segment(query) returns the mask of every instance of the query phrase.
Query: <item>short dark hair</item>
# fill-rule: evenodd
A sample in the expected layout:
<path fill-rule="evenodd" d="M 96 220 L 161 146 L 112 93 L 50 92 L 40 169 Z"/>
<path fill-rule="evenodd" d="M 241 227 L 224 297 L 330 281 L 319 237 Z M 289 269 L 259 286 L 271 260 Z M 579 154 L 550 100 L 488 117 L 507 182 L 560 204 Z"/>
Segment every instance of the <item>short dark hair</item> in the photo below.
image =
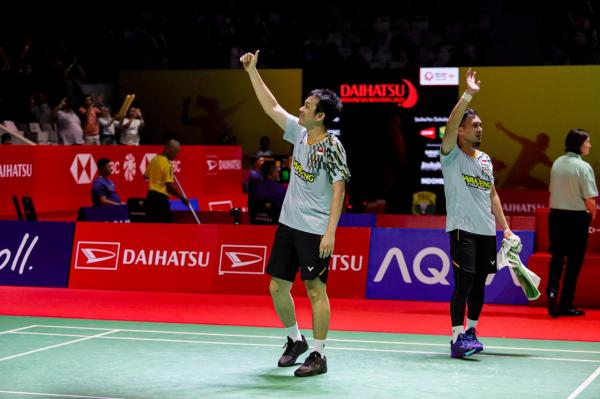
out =
<path fill-rule="evenodd" d="M 473 109 L 469 108 L 466 108 L 463 114 L 460 124 L 462 127 L 465 121 L 468 117 L 473 117 L 478 116 L 477 112 Z"/>
<path fill-rule="evenodd" d="M 589 133 L 582 129 L 575 128 L 569 131 L 565 139 L 565 152 L 571 152 L 581 154 L 581 147 L 584 142 L 589 138 Z"/>
<path fill-rule="evenodd" d="M 102 170 L 105 166 L 111 162 L 109 159 L 105 158 L 100 158 L 97 163 L 97 166 L 98 170 Z"/>
<path fill-rule="evenodd" d="M 261 169 L 261 173 L 263 177 L 270 175 L 275 167 L 275 162 L 271 161 L 264 161 L 260 168 Z"/>
<path fill-rule="evenodd" d="M 334 121 L 340 114 L 342 110 L 342 104 L 340 99 L 335 92 L 329 89 L 314 89 L 308 95 L 317 97 L 319 101 L 316 107 L 315 114 L 319 112 L 325 113 L 325 117 L 323 121 L 324 126 L 327 128 L 331 128 Z"/>
<path fill-rule="evenodd" d="M 12 137 L 9 133 L 5 133 L 0 136 L 1 143 L 4 143 L 8 141 L 12 141 Z"/>

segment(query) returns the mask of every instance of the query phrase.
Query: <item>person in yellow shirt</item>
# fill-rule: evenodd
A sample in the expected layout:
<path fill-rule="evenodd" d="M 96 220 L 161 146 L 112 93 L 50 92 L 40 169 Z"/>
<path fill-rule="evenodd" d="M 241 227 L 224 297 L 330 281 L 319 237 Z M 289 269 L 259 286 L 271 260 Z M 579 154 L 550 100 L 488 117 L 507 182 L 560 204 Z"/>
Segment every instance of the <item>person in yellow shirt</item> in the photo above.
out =
<path fill-rule="evenodd" d="M 173 167 L 170 162 L 176 159 L 177 155 L 180 151 L 180 143 L 175 140 L 169 140 L 165 145 L 163 153 L 155 156 L 148 165 L 144 177 L 148 179 L 149 183 L 148 193 L 145 200 L 144 207 L 146 215 L 146 221 L 152 223 L 172 223 L 172 215 L 169 203 L 169 194 L 179 198 L 187 207 L 189 203 L 188 199 L 182 194 L 174 184 Z"/>

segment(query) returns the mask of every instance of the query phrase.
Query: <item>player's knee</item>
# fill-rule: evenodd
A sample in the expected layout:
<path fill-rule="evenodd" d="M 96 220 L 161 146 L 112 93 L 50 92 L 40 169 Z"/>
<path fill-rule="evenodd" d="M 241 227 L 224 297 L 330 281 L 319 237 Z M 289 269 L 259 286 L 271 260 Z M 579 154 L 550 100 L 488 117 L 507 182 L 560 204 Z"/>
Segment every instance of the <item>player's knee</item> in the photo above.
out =
<path fill-rule="evenodd" d="M 308 281 L 305 283 L 308 297 L 312 301 L 317 301 L 322 300 L 326 298 L 326 292 L 324 284 L 320 284 L 316 281 Z"/>
<path fill-rule="evenodd" d="M 274 279 L 271 279 L 269 287 L 271 295 L 274 296 L 287 295 L 287 294 L 289 290 L 282 284 Z"/>

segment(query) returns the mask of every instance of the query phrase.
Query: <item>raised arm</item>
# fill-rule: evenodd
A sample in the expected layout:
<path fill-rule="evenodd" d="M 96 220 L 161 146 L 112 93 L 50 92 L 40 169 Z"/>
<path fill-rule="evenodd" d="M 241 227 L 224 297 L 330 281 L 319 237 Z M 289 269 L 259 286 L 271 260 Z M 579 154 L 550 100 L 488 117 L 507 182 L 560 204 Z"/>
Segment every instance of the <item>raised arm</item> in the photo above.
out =
<path fill-rule="evenodd" d="M 442 154 L 448 154 L 457 145 L 458 131 L 461 121 L 468 104 L 474 94 L 479 93 L 481 82 L 476 79 L 476 73 L 469 68 L 466 74 L 466 79 L 467 87 L 464 93 L 455 106 L 450 115 L 447 123 L 445 132 L 442 143 Z"/>
<path fill-rule="evenodd" d="M 240 59 L 241 63 L 248 74 L 256 95 L 263 109 L 268 116 L 275 121 L 278 126 L 279 126 L 285 131 L 288 117 L 288 113 L 280 106 L 275 98 L 262 79 L 256 67 L 257 62 L 260 50 L 257 50 L 255 54 L 249 53 L 244 54 Z"/>

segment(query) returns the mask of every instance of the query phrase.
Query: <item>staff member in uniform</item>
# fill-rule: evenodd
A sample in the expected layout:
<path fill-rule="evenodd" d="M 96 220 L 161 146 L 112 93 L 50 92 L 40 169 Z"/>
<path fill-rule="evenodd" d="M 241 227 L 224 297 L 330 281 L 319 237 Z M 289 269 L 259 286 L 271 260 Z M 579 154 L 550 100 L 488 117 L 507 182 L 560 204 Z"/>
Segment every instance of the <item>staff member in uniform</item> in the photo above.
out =
<path fill-rule="evenodd" d="M 99 176 L 94 179 L 91 192 L 92 200 L 94 206 L 115 205 L 122 205 L 123 203 L 119 195 L 116 193 L 115 184 L 110 178 L 112 174 L 112 168 L 111 161 L 106 158 L 101 158 L 97 163 L 97 168 L 99 172 Z"/>
<path fill-rule="evenodd" d="M 180 143 L 175 140 L 169 140 L 165 145 L 163 153 L 154 157 L 149 164 L 144 175 L 149 181 L 149 187 L 147 196 L 144 205 L 147 222 L 156 223 L 172 223 L 172 215 L 169 203 L 169 194 L 179 198 L 187 207 L 189 203 L 187 198 L 181 194 L 174 184 L 173 168 L 170 162 L 176 159 L 177 154 L 180 152 Z"/>
<path fill-rule="evenodd" d="M 550 210 L 548 222 L 551 259 L 549 266 L 549 275 L 546 293 L 548 298 L 548 312 L 553 318 L 560 315 L 579 316 L 585 315 L 584 311 L 576 309 L 573 304 L 578 276 L 583 262 L 587 244 L 589 226 L 596 216 L 596 199 L 598 195 L 593 168 L 581 158 L 588 155 L 591 147 L 590 136 L 584 129 L 573 129 L 566 135 L 565 146 L 566 154 L 561 156 L 554 161 L 551 171 L 550 184 Z M 566 258 L 566 267 L 560 300 L 558 304 L 558 297 L 560 281 L 562 276 L 565 256 Z"/>

